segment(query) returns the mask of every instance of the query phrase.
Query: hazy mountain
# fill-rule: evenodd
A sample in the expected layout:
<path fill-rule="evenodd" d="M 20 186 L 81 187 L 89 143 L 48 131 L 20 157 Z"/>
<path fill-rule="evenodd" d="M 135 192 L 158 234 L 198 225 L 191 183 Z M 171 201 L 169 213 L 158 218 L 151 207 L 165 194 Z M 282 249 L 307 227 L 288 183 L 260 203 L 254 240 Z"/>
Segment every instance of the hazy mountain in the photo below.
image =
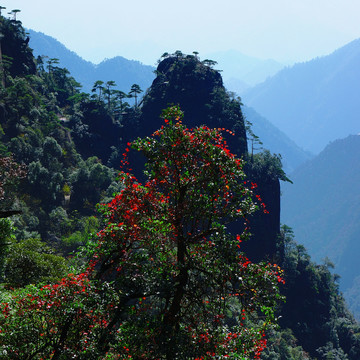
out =
<path fill-rule="evenodd" d="M 209 54 L 210 59 L 217 61 L 217 68 L 223 71 L 224 82 L 227 88 L 241 96 L 245 89 L 262 82 L 282 69 L 284 65 L 274 60 L 270 59 L 264 60 L 242 54 L 241 52 L 234 50 L 227 50 L 229 51 L 216 52 Z"/>
<path fill-rule="evenodd" d="M 101 225 L 95 217 L 89 215 L 94 213 L 96 204 L 120 189 L 123 185 L 114 183 L 115 171 L 102 164 L 108 156 L 106 149 L 112 149 L 108 164 L 113 164 L 126 143 L 127 131 L 134 135 L 137 130 L 148 135 L 146 128 L 157 125 L 151 121 L 159 121 L 158 114 L 170 102 L 179 101 L 187 117 L 197 121 L 209 120 L 209 126 L 234 128 L 238 136 L 229 138 L 229 142 L 238 142 L 239 154 L 246 152 L 245 125 L 239 103 L 224 91 L 221 75 L 194 57 L 171 55 L 158 64 L 156 79 L 144 98 L 142 108 L 133 107 L 120 114 L 123 127 L 113 121 L 116 111 L 107 101 L 82 99 L 73 95 L 76 91 L 72 79 L 55 67 L 50 74 L 44 70 L 36 72 L 34 60 L 26 45 L 28 41 L 20 25 L 0 17 L 4 39 L 3 55 L 16 59 L 4 74 L 7 86 L 2 88 L 1 126 L 4 130 L 0 143 L 2 152 L 13 151 L 15 160 L 28 164 L 28 176 L 16 191 L 21 201 L 22 216 L 15 218 L 17 245 L 26 245 L 27 240 L 37 240 L 31 249 L 12 247 L 8 253 L 1 254 L 7 257 L 0 269 L 6 273 L 0 288 L 1 298 L 13 302 L 2 307 L 13 309 L 14 317 L 9 318 L 9 328 L 4 338 L 9 353 L 17 354 L 23 337 L 11 336 L 22 321 L 36 332 L 41 331 L 36 316 L 23 319 L 23 312 L 16 301 L 28 291 L 17 288 L 31 282 L 33 295 L 40 294 L 44 283 L 56 284 L 69 269 L 60 270 L 61 258 L 48 262 L 48 252 L 64 255 L 85 244 L 90 233 L 95 233 Z M 251 238 L 255 254 L 267 261 L 275 258 L 284 272 L 286 285 L 280 287 L 287 300 L 278 310 L 281 328 L 272 330 L 262 359 L 307 359 L 306 351 L 313 358 L 358 360 L 360 356 L 360 329 L 346 309 L 343 300 L 327 267 L 313 263 L 307 253 L 284 232 L 278 236 L 280 221 L 280 196 L 279 173 L 276 158 L 256 156 L 246 164 L 250 179 L 258 183 L 257 191 L 266 204 L 270 214 L 259 212 L 263 222 L 251 216 L 251 232 L 262 236 Z M 40 356 L 45 357 L 53 350 L 63 354 L 63 347 L 51 347 L 52 338 L 45 333 L 44 337 L 34 337 L 29 346 L 21 349 L 24 358 L 30 348 Z M 84 332 L 82 327 L 65 322 L 64 326 L 55 328 L 53 336 L 61 336 L 66 344 L 74 338 L 80 338 Z M 239 293 L 239 300 L 259 295 L 271 311 L 272 305 L 265 297 L 269 288 L 264 291 Z M 98 330 L 86 313 L 79 314 L 79 320 L 84 319 L 89 326 L 88 339 Z M 44 308 L 41 317 L 51 316 L 60 326 L 63 320 L 53 312 Z M 113 299 L 114 292 L 101 287 L 102 299 Z M 109 348 L 102 343 L 95 342 L 90 345 L 105 353 Z M 58 109 L 69 121 L 59 121 L 53 110 Z M 99 309 L 96 303 L 88 303 L 89 314 Z M 65 309 L 65 313 L 76 313 L 71 301 Z M 109 315 L 120 324 L 119 311 Z M 42 248 L 39 236 L 49 245 L 49 250 Z M 73 349 L 74 356 L 81 356 L 75 341 Z M 115 348 L 112 355 L 121 356 L 123 350 Z M 29 239 L 24 235 L 36 233 L 36 239 Z M 49 280 L 49 274 L 55 269 L 54 280 Z M 95 289 L 97 284 L 89 283 L 88 289 Z M 30 276 L 25 276 L 29 271 L 29 260 L 32 270 Z M 229 312 L 229 325 L 233 321 Z M 136 337 L 137 333 L 133 331 L 130 336 Z M 102 155 L 99 160 L 93 155 Z M 274 204 L 269 206 L 269 197 Z M 11 81 L 16 75 L 18 81 Z M 211 188 L 208 193 L 214 195 Z"/>
<path fill-rule="evenodd" d="M 233 78 L 230 78 L 223 82 L 226 88 L 227 89 L 235 93 L 239 96 L 245 92 L 246 90 L 250 88 L 250 85 L 247 83 L 237 78 L 231 77 Z"/>
<path fill-rule="evenodd" d="M 259 138 L 263 144 L 254 146 L 258 149 L 268 149 L 272 153 L 281 154 L 283 166 L 286 173 L 290 173 L 291 172 L 302 163 L 314 156 L 312 154 L 303 150 L 293 141 L 265 118 L 260 115 L 252 108 L 243 105 L 242 109 L 245 117 L 252 125 L 251 127 L 254 134 L 259 137 Z M 251 151 L 251 143 L 249 143 L 249 151 Z"/>
<path fill-rule="evenodd" d="M 294 184 L 283 184 L 282 191 L 282 222 L 293 228 L 297 241 L 305 246 L 316 261 L 329 257 L 336 264 L 335 272 L 341 276 L 341 286 L 343 290 L 348 290 L 354 285 L 355 287 L 352 292 L 353 301 L 357 295 L 358 307 L 360 311 L 360 289 L 355 285 L 356 276 L 359 284 L 360 274 L 359 260 L 360 253 L 360 136 L 353 135 L 344 139 L 335 141 L 328 145 L 318 156 L 302 165 L 290 176 Z"/>
<path fill-rule="evenodd" d="M 113 80 L 117 83 L 117 88 L 125 92 L 129 91 L 132 84 L 137 83 L 144 91 L 150 86 L 155 76 L 153 72 L 154 70 L 153 66 L 144 65 L 138 61 L 130 60 L 124 58 L 120 56 L 110 59 L 106 59 L 97 65 L 83 59 L 74 52 L 69 50 L 65 46 L 55 39 L 42 33 L 31 30 L 28 30 L 30 38 L 29 46 L 33 49 L 34 56 L 45 55 L 51 58 L 58 58 L 60 61 L 60 66 L 67 68 L 76 80 L 81 83 L 85 92 L 90 92 L 93 85 L 97 80 L 108 81 Z"/>
<path fill-rule="evenodd" d="M 359 114 L 358 107 L 360 100 L 360 38 L 339 49 L 332 54 L 303 63 L 299 63 L 291 67 L 287 67 L 266 81 L 245 92 L 243 96 L 243 102 L 252 107 L 276 126 L 282 130 L 300 146 L 315 153 L 319 153 L 329 142 L 340 137 L 345 137 L 350 134 L 356 134 L 360 131 Z"/>

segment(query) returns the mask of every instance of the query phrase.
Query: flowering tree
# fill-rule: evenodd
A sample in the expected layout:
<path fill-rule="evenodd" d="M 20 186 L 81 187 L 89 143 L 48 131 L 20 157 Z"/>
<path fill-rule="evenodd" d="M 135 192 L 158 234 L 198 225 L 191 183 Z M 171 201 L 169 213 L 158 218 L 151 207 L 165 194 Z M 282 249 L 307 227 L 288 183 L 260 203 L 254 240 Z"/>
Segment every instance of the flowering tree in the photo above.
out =
<path fill-rule="evenodd" d="M 26 302 L 19 296 L 2 305 L 3 316 L 0 320 L 1 334 L 9 359 L 17 347 L 11 320 L 22 314 L 15 331 L 20 331 L 27 319 L 40 318 L 55 323 L 52 333 L 42 331 L 32 342 L 32 353 L 54 359 L 68 358 L 69 354 L 92 354 L 96 358 L 127 359 L 217 359 L 224 358 L 239 359 L 258 358 L 266 344 L 265 331 L 274 319 L 274 309 L 279 296 L 277 282 L 282 282 L 281 271 L 276 265 L 251 263 L 241 251 L 241 242 L 248 238 L 246 217 L 259 207 L 253 199 L 252 186 L 248 187 L 242 167 L 242 161 L 231 153 L 220 130 L 201 127 L 189 131 L 181 122 L 182 113 L 176 106 L 164 112 L 165 125 L 151 137 L 134 141 L 129 147 L 141 151 L 147 159 L 146 171 L 147 181 L 142 185 L 130 174 L 123 172 L 119 176 L 124 189 L 108 204 L 100 205 L 107 223 L 98 235 L 98 240 L 87 270 L 81 277 L 81 285 L 73 276 L 69 293 L 60 305 L 56 305 L 50 289 L 37 291 L 41 303 L 30 294 Z M 244 220 L 241 234 L 231 235 L 225 225 L 237 219 Z M 58 313 L 56 306 L 63 306 Z M 93 293 L 96 301 L 90 300 Z"/>

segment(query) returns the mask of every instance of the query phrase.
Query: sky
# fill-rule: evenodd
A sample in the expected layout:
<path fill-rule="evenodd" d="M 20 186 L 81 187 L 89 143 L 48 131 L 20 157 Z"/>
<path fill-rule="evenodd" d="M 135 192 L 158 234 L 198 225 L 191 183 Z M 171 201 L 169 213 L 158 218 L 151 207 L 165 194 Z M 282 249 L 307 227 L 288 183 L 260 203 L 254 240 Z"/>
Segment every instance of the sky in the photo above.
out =
<path fill-rule="evenodd" d="M 8 17 L 8 12 L 14 9 L 22 10 L 16 15 L 25 28 L 41 32 L 53 37 L 86 60 L 97 63 L 105 59 L 120 55 L 128 59 L 138 60 L 145 64 L 154 65 L 164 52 L 173 52 L 180 49 L 183 53 L 199 52 L 200 56 L 221 51 L 236 50 L 244 54 L 262 59 L 273 59 L 283 63 L 300 62 L 328 54 L 340 47 L 360 37 L 360 0 L 185 0 L 178 1 L 164 0 L 75 0 L 0 0 L 0 5 L 7 8 L 1 13 Z"/>

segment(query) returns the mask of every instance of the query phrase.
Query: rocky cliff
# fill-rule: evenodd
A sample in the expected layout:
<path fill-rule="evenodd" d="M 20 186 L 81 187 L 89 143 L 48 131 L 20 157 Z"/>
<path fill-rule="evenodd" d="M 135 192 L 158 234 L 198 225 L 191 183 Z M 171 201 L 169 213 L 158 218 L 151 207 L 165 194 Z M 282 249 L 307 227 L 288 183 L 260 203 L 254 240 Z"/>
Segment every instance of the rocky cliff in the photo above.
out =
<path fill-rule="evenodd" d="M 250 225 L 253 239 L 244 245 L 244 249 L 252 260 L 259 260 L 273 257 L 276 251 L 276 241 L 280 228 L 280 194 L 279 177 L 271 171 L 268 163 L 264 164 L 256 159 L 248 156 L 246 128 L 239 100 L 231 96 L 224 88 L 222 78 L 219 72 L 213 69 L 214 63 L 208 60 L 200 61 L 197 56 L 185 55 L 178 52 L 172 55 L 166 55 L 159 64 L 156 71 L 157 75 L 151 86 L 145 95 L 142 102 L 137 120 L 132 122 L 132 126 L 123 127 L 127 137 L 131 139 L 134 135 L 141 136 L 149 135 L 161 126 L 163 121 L 160 117 L 162 110 L 172 104 L 179 105 L 185 114 L 184 123 L 190 128 L 204 124 L 212 128 L 224 128 L 232 131 L 236 134 L 227 138 L 231 151 L 247 161 L 246 171 L 249 180 L 258 183 L 256 190 L 265 204 L 268 213 L 258 212 L 253 218 Z M 234 232 L 239 231 L 240 224 L 236 224 L 231 227 Z"/>

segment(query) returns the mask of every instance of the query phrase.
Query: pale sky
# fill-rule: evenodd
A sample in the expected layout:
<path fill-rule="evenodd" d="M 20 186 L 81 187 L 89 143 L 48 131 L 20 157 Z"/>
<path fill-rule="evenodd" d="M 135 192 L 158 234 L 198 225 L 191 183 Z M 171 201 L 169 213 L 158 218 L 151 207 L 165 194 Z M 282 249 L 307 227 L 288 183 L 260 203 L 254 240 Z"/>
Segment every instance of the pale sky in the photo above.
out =
<path fill-rule="evenodd" d="M 183 0 L 179 1 L 163 0 L 37 0 L 0 0 L 0 5 L 7 7 L 3 12 L 6 16 L 13 9 L 20 9 L 17 19 L 22 21 L 23 26 L 53 37 L 86 60 L 98 63 L 104 59 L 120 55 L 130 59 L 139 60 L 145 64 L 154 65 L 163 53 L 179 50 L 187 54 L 197 50 L 201 55 L 233 49 L 248 55 L 264 59 L 272 58 L 281 62 L 292 61 L 305 61 L 315 57 L 328 54 L 351 41 L 360 37 L 360 0 L 195 0 Z"/>

